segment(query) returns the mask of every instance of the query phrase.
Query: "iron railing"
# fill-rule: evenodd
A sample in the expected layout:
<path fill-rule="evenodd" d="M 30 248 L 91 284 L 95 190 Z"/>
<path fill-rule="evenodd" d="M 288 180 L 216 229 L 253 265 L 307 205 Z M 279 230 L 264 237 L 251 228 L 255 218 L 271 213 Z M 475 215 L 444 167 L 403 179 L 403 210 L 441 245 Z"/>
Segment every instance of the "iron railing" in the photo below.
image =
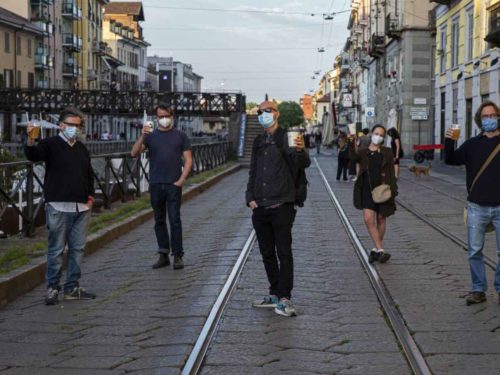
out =
<path fill-rule="evenodd" d="M 40 211 L 44 206 L 43 188 L 44 164 L 25 161 L 16 161 L 0 164 L 0 229 L 4 230 L 2 222 L 6 213 L 10 210 L 10 217 L 15 216 L 20 219 L 18 229 L 28 236 L 32 236 L 35 229 L 35 223 Z M 129 152 L 118 152 L 91 156 L 95 181 L 96 195 L 104 208 L 110 208 L 113 201 L 119 200 L 125 201 L 132 195 L 138 197 L 149 188 L 149 160 L 146 153 L 137 158 L 132 158 Z M 231 155 L 231 144 L 227 142 L 216 142 L 212 143 L 192 145 L 193 159 L 192 175 L 220 166 L 228 161 Z"/>

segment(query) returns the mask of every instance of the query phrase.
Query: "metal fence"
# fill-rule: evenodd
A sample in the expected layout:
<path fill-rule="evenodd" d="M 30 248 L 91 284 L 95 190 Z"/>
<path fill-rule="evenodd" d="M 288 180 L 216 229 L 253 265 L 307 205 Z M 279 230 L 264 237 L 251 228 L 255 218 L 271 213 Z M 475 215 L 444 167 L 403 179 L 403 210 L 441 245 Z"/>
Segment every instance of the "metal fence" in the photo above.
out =
<path fill-rule="evenodd" d="M 44 206 L 43 187 L 43 179 L 45 172 L 44 163 L 34 163 L 27 161 L 17 161 L 0 164 L 0 230 L 6 226 L 5 219 L 12 220 L 12 217 L 17 217 L 19 221 L 19 230 L 29 237 L 34 233 L 37 218 L 40 211 Z M 125 201 L 132 195 L 138 197 L 149 188 L 149 160 L 146 153 L 137 158 L 132 158 L 128 152 L 109 153 L 92 156 L 92 163 L 95 180 L 96 195 L 104 208 L 110 208 L 112 203 L 117 200 Z M 231 144 L 227 142 L 215 142 L 211 143 L 192 145 L 193 159 L 192 174 L 197 174 L 220 166 L 228 161 L 231 155 Z"/>

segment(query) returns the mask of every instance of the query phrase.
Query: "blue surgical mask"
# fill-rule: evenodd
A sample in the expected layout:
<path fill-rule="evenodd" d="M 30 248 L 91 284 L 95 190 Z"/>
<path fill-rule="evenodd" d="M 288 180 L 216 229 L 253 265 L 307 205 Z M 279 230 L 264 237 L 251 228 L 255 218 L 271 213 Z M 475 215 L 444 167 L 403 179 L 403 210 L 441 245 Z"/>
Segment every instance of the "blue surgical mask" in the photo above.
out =
<path fill-rule="evenodd" d="M 263 112 L 262 114 L 258 116 L 258 119 L 261 126 L 266 129 L 271 127 L 274 123 L 275 122 L 273 113 Z"/>
<path fill-rule="evenodd" d="M 67 139 L 72 140 L 76 139 L 79 133 L 79 129 L 77 127 L 73 126 L 66 126 L 63 132 L 64 135 Z"/>
<path fill-rule="evenodd" d="M 497 130 L 498 128 L 498 119 L 496 118 L 483 118 L 481 121 L 481 127 L 484 132 L 493 132 Z"/>

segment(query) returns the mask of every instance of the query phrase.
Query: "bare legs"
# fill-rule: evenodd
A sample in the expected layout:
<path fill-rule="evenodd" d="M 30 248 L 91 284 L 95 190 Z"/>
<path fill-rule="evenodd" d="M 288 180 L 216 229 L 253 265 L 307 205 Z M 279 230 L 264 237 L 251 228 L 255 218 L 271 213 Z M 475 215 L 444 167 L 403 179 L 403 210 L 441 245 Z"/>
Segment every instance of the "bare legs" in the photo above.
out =
<path fill-rule="evenodd" d="M 363 209 L 364 222 L 367 228 L 369 234 L 374 243 L 376 249 L 379 250 L 383 249 L 382 243 L 384 238 L 386 227 L 386 219 L 379 214 L 377 214 L 374 210 L 368 209 Z"/>

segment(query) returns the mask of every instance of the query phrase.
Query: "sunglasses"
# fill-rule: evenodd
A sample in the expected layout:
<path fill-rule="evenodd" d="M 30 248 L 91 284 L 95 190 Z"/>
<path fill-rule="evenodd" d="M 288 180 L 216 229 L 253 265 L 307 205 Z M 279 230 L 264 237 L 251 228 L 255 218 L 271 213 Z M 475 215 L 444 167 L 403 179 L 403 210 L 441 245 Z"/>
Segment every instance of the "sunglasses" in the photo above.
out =
<path fill-rule="evenodd" d="M 77 124 L 65 122 L 63 121 L 64 124 L 68 126 L 80 128 L 78 129 L 81 129 L 85 126 L 82 124 Z"/>
<path fill-rule="evenodd" d="M 271 113 L 275 110 L 271 108 L 267 108 L 260 110 L 260 108 L 257 112 L 258 115 L 260 115 L 265 112 L 267 113 Z"/>

